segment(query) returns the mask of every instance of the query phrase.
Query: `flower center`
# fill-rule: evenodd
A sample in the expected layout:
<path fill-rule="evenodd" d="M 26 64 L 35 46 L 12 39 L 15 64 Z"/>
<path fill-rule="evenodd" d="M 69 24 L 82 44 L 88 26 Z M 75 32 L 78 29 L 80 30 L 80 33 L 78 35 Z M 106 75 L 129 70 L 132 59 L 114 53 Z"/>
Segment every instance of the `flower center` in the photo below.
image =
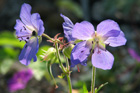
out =
<path fill-rule="evenodd" d="M 92 42 L 92 49 L 93 51 L 96 47 L 98 49 L 98 53 L 100 53 L 100 49 L 105 50 L 105 46 L 104 41 L 102 37 L 103 36 L 98 35 L 96 31 L 95 32 L 92 39 L 91 38 Z"/>

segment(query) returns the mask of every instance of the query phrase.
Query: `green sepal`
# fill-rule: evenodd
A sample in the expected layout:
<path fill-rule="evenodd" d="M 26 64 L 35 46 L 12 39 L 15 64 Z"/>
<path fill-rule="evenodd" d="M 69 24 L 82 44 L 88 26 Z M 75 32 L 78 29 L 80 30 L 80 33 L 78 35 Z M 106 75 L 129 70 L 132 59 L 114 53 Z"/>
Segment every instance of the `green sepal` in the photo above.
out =
<path fill-rule="evenodd" d="M 73 44 L 69 44 L 68 46 L 63 49 L 63 52 L 66 57 L 70 59 L 71 52 L 74 47 L 74 45 Z"/>
<path fill-rule="evenodd" d="M 78 43 L 84 41 L 82 40 L 77 39 L 73 42 L 76 43 Z"/>
<path fill-rule="evenodd" d="M 42 42 L 42 37 L 40 36 L 38 36 L 39 44 Z"/>

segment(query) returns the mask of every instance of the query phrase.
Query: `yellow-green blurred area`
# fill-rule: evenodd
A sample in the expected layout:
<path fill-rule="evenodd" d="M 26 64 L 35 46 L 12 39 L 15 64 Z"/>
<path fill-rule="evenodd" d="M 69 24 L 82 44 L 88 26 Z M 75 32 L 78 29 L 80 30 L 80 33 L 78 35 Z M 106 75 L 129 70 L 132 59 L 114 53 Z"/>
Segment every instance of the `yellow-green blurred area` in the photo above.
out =
<path fill-rule="evenodd" d="M 68 86 L 66 78 L 62 79 L 57 76 L 61 74 L 61 70 L 59 67 L 57 60 L 52 66 L 52 72 L 59 87 L 56 90 L 54 85 L 53 80 L 49 74 L 49 72 L 46 63 L 41 60 L 40 56 L 43 52 L 42 49 L 46 50 L 50 48 L 50 46 L 54 45 L 46 41 L 47 40 L 43 36 L 41 45 L 37 54 L 38 60 L 37 62 L 33 62 L 28 66 L 23 65 L 19 62 L 18 57 L 25 43 L 24 41 L 19 41 L 16 37 L 14 27 L 16 23 L 16 19 L 20 19 L 19 17 L 21 5 L 24 3 L 29 3 L 32 7 L 32 13 L 39 13 L 44 23 L 45 31 L 44 33 L 48 34 L 50 37 L 54 37 L 57 33 L 61 33 L 60 37 L 64 35 L 62 26 L 63 20 L 60 16 L 60 12 L 61 13 L 70 18 L 74 24 L 81 21 L 86 20 L 92 23 L 96 27 L 102 21 L 106 19 L 110 19 L 114 20 L 119 24 L 121 29 L 124 33 L 128 43 L 124 46 L 114 48 L 110 47 L 106 48 L 114 55 L 115 59 L 113 66 L 111 70 L 106 70 L 96 69 L 96 82 L 95 86 L 98 87 L 103 83 L 108 82 L 108 84 L 101 89 L 99 93 L 140 93 L 140 63 L 133 59 L 128 52 L 128 48 L 133 48 L 140 56 L 140 0 L 0 0 L 0 93 L 10 93 L 7 86 L 7 81 L 17 72 L 22 69 L 30 68 L 34 71 L 34 76 L 28 83 L 25 89 L 14 92 L 17 93 L 68 93 Z M 91 73 L 91 62 L 89 61 L 87 66 L 83 66 L 79 65 L 80 72 L 78 72 L 77 67 L 71 68 L 72 73 L 71 74 L 72 83 L 73 87 L 73 93 L 87 93 L 87 90 L 90 91 L 91 79 L 92 74 Z M 65 64 L 65 60 L 62 56 L 62 60 Z"/>

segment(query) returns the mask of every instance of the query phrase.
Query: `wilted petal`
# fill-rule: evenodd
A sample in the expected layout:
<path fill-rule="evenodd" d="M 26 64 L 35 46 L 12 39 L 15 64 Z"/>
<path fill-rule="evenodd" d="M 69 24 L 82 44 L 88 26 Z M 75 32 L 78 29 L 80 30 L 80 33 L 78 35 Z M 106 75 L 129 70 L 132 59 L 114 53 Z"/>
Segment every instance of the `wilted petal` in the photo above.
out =
<path fill-rule="evenodd" d="M 111 69 L 114 61 L 114 58 L 112 54 L 106 50 L 106 51 L 96 48 L 93 54 L 92 55 L 92 62 L 93 66 L 96 66 L 94 67 L 99 68 L 105 70 Z"/>
<path fill-rule="evenodd" d="M 69 41 L 74 41 L 76 39 L 72 37 L 72 33 L 73 27 L 74 25 L 70 19 L 62 14 L 59 15 L 64 19 L 65 23 L 64 21 L 62 26 L 63 26 L 65 36 L 68 40 Z"/>
<path fill-rule="evenodd" d="M 37 13 L 33 13 L 31 16 L 31 21 L 34 27 L 37 29 L 38 33 L 39 36 L 43 34 L 44 30 L 44 25 L 42 20 L 41 19 L 39 14 Z"/>
<path fill-rule="evenodd" d="M 32 26 L 31 19 L 31 6 L 28 4 L 24 3 L 21 8 L 20 17 L 22 21 L 25 25 Z"/>
<path fill-rule="evenodd" d="M 98 24 L 97 29 L 97 33 L 103 36 L 104 35 L 108 32 L 112 30 L 116 30 L 120 31 L 120 27 L 119 26 L 115 21 L 108 19 L 109 20 L 105 20 Z"/>
<path fill-rule="evenodd" d="M 110 37 L 106 40 L 104 42 L 105 44 L 109 44 L 109 46 L 116 47 L 120 46 L 125 45 L 127 40 L 126 39 L 123 32 L 121 31 L 119 36 L 117 37 Z"/>
<path fill-rule="evenodd" d="M 86 62 L 88 57 L 90 53 L 90 48 L 86 46 L 86 41 L 84 41 L 79 43 L 73 48 L 73 49 L 71 53 L 71 66 L 73 67 L 78 64 L 81 63 L 79 64 L 86 65 Z"/>
<path fill-rule="evenodd" d="M 20 56 L 19 54 L 19 59 L 21 63 L 25 65 L 29 65 L 32 58 L 35 60 L 33 61 L 36 61 L 36 57 L 35 59 L 36 54 L 38 51 L 39 46 L 38 39 L 37 37 L 32 37 L 25 45 L 22 51 L 21 52 Z"/>
<path fill-rule="evenodd" d="M 20 40 L 24 40 L 28 41 L 28 37 L 29 39 L 32 33 L 29 29 L 28 31 L 28 27 L 27 29 L 26 27 L 18 18 L 16 21 L 16 24 L 14 28 L 16 30 L 16 34 L 18 38 L 19 37 L 18 39 Z"/>
<path fill-rule="evenodd" d="M 90 23 L 86 21 L 84 21 L 80 23 L 76 23 L 73 28 L 72 32 L 72 36 L 77 39 L 83 40 L 87 40 L 93 37 L 91 36 L 93 35 L 95 30 L 94 29 L 93 25 Z"/>

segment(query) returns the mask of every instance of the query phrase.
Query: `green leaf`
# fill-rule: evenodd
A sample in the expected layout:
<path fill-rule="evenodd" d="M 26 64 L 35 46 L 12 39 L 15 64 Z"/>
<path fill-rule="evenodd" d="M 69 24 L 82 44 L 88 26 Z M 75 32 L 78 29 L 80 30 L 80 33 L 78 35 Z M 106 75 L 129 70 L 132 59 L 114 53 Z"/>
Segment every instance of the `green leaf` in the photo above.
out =
<path fill-rule="evenodd" d="M 19 41 L 14 35 L 14 34 L 9 31 L 10 32 L 7 31 L 5 32 L 1 32 L 0 35 L 0 45 L 3 46 L 11 46 L 16 47 L 23 48 L 23 47 L 25 43 L 24 41 L 20 42 Z"/>
<path fill-rule="evenodd" d="M 88 92 L 85 82 L 83 85 L 83 93 L 88 93 Z"/>
<path fill-rule="evenodd" d="M 6 74 L 10 69 L 11 65 L 12 67 L 13 61 L 12 59 L 6 59 L 2 61 L 0 65 L 0 71 L 2 74 Z"/>
<path fill-rule="evenodd" d="M 97 92 L 106 85 L 109 83 L 107 82 L 105 83 L 100 85 L 98 89 L 96 87 L 95 89 L 95 93 L 99 93 Z"/>

